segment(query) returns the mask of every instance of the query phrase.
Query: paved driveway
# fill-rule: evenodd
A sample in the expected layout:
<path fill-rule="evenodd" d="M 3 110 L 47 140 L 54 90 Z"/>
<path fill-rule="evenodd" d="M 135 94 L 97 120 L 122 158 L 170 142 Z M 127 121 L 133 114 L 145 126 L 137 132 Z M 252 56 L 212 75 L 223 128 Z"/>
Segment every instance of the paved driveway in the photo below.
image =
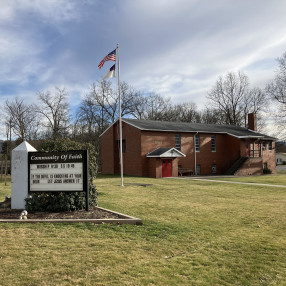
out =
<path fill-rule="evenodd" d="M 273 187 L 286 188 L 286 185 L 278 185 L 268 184 L 256 183 L 240 182 L 229 181 L 219 180 L 201 179 L 195 178 L 194 180 L 200 181 L 204 181 L 217 182 L 221 183 L 236 184 L 249 185 L 262 186 Z"/>
<path fill-rule="evenodd" d="M 278 171 L 286 170 L 286 165 L 277 165 L 276 168 L 277 172 Z"/>
<path fill-rule="evenodd" d="M 276 185 L 272 184 L 254 183 L 245 182 L 227 181 L 223 180 L 223 178 L 227 178 L 236 177 L 234 176 L 221 176 L 217 177 L 211 176 L 200 176 L 202 177 L 194 176 L 187 176 L 183 177 L 175 177 L 163 178 L 166 179 L 184 179 L 188 180 L 205 181 L 223 183 L 234 184 L 251 185 L 262 186 L 271 187 L 286 188 L 286 185 Z"/>

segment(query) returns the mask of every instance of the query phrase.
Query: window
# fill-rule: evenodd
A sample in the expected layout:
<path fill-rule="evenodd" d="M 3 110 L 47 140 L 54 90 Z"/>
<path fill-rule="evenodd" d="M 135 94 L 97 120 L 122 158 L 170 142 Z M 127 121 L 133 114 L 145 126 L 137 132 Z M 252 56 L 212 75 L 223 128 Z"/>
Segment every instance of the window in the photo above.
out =
<path fill-rule="evenodd" d="M 196 134 L 195 137 L 195 151 L 198 152 L 200 151 L 200 139 L 199 134 Z"/>
<path fill-rule="evenodd" d="M 122 141 L 122 153 L 126 153 L 126 141 L 124 138 Z M 120 140 L 116 140 L 118 148 L 119 151 L 120 149 Z"/>
<path fill-rule="evenodd" d="M 211 148 L 212 152 L 215 152 L 216 150 L 216 137 L 217 136 L 213 135 L 211 137 Z"/>
<path fill-rule="evenodd" d="M 175 134 L 175 148 L 180 151 L 181 151 L 181 135 L 179 134 Z"/>
<path fill-rule="evenodd" d="M 266 142 L 264 140 L 262 143 L 262 150 L 266 150 Z"/>
<path fill-rule="evenodd" d="M 196 165 L 196 175 L 200 175 L 201 171 L 200 165 Z"/>
<path fill-rule="evenodd" d="M 263 166 L 264 170 L 268 169 L 268 167 L 267 163 L 264 163 Z"/>
<path fill-rule="evenodd" d="M 216 172 L 216 164 L 213 164 L 212 167 L 212 173 L 215 174 Z"/>
<path fill-rule="evenodd" d="M 269 141 L 268 145 L 268 149 L 271 150 L 272 150 L 272 141 Z"/>

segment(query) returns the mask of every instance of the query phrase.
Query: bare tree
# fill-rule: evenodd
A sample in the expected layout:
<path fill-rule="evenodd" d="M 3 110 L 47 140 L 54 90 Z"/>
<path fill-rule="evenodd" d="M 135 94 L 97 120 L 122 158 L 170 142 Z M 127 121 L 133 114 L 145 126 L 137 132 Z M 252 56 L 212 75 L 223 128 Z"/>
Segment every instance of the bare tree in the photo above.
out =
<path fill-rule="evenodd" d="M 97 110 L 97 114 L 101 117 L 103 121 L 101 125 L 103 126 L 103 122 L 107 122 L 112 123 L 119 117 L 119 103 L 118 92 L 112 88 L 111 82 L 107 81 L 103 81 L 92 85 L 90 92 L 88 96 L 89 102 L 93 104 L 94 107 L 98 107 Z M 137 117 L 137 111 L 140 110 L 139 100 L 141 99 L 141 94 L 132 87 L 125 82 L 120 83 L 121 97 L 121 116 L 130 115 Z M 100 114 L 98 111 L 100 110 Z"/>
<path fill-rule="evenodd" d="M 136 91 L 138 92 L 135 92 L 132 99 L 131 110 L 133 110 L 134 111 L 130 113 L 137 119 L 160 120 L 167 120 L 167 118 L 171 115 L 170 113 L 167 117 L 167 112 L 170 111 L 171 105 L 170 99 L 154 93 L 143 94 L 143 93 Z"/>
<path fill-rule="evenodd" d="M 47 132 L 47 136 L 54 139 L 66 136 L 68 133 L 68 131 L 70 120 L 69 108 L 67 99 L 68 95 L 65 89 L 60 89 L 59 87 L 55 87 L 55 93 L 52 95 L 50 91 L 42 92 L 38 92 L 38 97 L 40 104 L 35 106 L 35 111 L 43 117 L 42 125 L 46 128 Z"/>
<path fill-rule="evenodd" d="M 222 115 L 220 111 L 220 110 L 212 108 L 206 107 L 205 108 L 201 113 L 200 117 L 201 119 L 201 123 L 208 124 L 225 124 L 225 119 Z"/>
<path fill-rule="evenodd" d="M 274 79 L 268 83 L 265 89 L 265 90 L 267 94 L 272 100 L 278 104 L 278 111 L 276 115 L 277 123 L 284 126 L 284 130 L 285 129 L 286 117 L 286 51 L 281 57 L 277 59 L 278 63 L 278 68 L 275 75 Z"/>
<path fill-rule="evenodd" d="M 176 121 L 185 122 L 195 122 L 199 123 L 201 120 L 200 113 L 198 112 L 197 105 L 194 103 L 190 102 L 186 102 L 184 103 L 175 105 L 174 110 L 177 118 Z"/>
<path fill-rule="evenodd" d="M 9 120 L 7 120 L 5 124 L 6 126 L 6 135 L 7 141 L 5 159 L 5 187 L 7 184 L 8 166 L 8 158 L 11 151 L 11 136 L 12 124 L 11 126 L 12 121 L 11 119 Z M 11 155 L 10 157 L 10 167 L 11 165 Z M 9 138 L 10 140 L 10 145 L 8 142 Z"/>
<path fill-rule="evenodd" d="M 251 113 L 256 113 L 260 123 L 260 127 L 261 127 L 263 120 L 261 116 L 261 113 L 265 107 L 267 103 L 267 98 L 265 93 L 262 89 L 258 88 L 252 88 L 246 92 L 242 101 L 241 107 L 242 107 L 243 114 L 243 118 L 244 126 L 247 127 L 248 125 L 248 114 Z"/>
<path fill-rule="evenodd" d="M 94 101 L 93 97 L 89 94 L 85 96 L 85 97 L 82 101 L 78 109 L 76 119 L 79 126 L 81 126 L 81 133 L 88 132 L 86 133 L 91 134 L 94 132 L 98 129 L 102 129 L 102 124 L 101 124 L 104 119 L 103 108 Z"/>
<path fill-rule="evenodd" d="M 23 100 L 17 98 L 11 101 L 7 100 L 5 104 L 5 110 L 8 120 L 9 121 L 5 120 L 7 125 L 10 121 L 11 129 L 14 134 L 22 140 L 30 139 L 34 139 L 36 137 L 38 125 L 37 123 L 37 119 L 33 111 L 32 105 L 26 105 Z"/>
<path fill-rule="evenodd" d="M 208 97 L 214 108 L 219 110 L 224 118 L 225 124 L 236 125 L 241 125 L 243 120 L 243 113 L 242 106 L 243 100 L 248 91 L 249 81 L 247 76 L 241 72 L 235 73 L 230 71 L 224 78 L 220 76 L 214 86 L 208 94 Z"/>
<path fill-rule="evenodd" d="M 94 83 L 91 87 L 90 92 L 88 96 L 89 104 L 91 107 L 91 102 L 94 107 L 98 108 L 100 109 L 102 114 L 102 118 L 105 117 L 105 119 L 111 123 L 112 123 L 116 120 L 118 113 L 118 97 L 117 92 L 113 90 L 112 85 L 110 81 L 102 81 L 95 84 Z"/>

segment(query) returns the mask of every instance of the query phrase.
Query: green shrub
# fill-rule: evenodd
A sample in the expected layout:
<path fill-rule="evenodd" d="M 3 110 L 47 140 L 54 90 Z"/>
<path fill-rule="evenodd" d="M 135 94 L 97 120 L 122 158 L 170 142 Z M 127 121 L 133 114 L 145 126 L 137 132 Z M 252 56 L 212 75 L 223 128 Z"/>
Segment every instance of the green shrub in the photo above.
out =
<path fill-rule="evenodd" d="M 263 174 L 272 174 L 272 171 L 270 169 L 266 168 L 264 169 L 263 170 Z"/>
<path fill-rule="evenodd" d="M 84 209 L 86 205 L 85 200 L 85 192 L 56 192 L 38 192 L 30 193 L 28 198 L 26 198 L 26 209 L 29 211 L 72 211 L 82 209 Z M 96 154 L 94 146 L 89 143 L 81 143 L 73 141 L 69 139 L 58 139 L 56 140 L 48 140 L 43 142 L 41 147 L 41 151 L 46 151 L 50 152 L 55 151 L 82 150 L 88 149 L 89 159 L 88 179 L 89 201 L 89 206 L 97 205 L 97 191 L 93 181 L 95 179 L 97 171 Z"/>

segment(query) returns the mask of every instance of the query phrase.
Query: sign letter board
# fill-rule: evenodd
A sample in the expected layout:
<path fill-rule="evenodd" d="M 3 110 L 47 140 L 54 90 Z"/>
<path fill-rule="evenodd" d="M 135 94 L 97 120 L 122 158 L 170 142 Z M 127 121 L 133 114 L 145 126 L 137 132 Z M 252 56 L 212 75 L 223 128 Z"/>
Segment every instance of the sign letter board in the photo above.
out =
<path fill-rule="evenodd" d="M 42 192 L 63 191 L 74 192 L 72 191 L 80 192 L 84 191 L 87 192 L 88 186 L 87 180 L 88 166 L 87 150 L 79 150 L 77 151 L 53 152 L 29 152 L 28 157 L 29 183 L 29 192 L 35 192 L 39 191 Z"/>

